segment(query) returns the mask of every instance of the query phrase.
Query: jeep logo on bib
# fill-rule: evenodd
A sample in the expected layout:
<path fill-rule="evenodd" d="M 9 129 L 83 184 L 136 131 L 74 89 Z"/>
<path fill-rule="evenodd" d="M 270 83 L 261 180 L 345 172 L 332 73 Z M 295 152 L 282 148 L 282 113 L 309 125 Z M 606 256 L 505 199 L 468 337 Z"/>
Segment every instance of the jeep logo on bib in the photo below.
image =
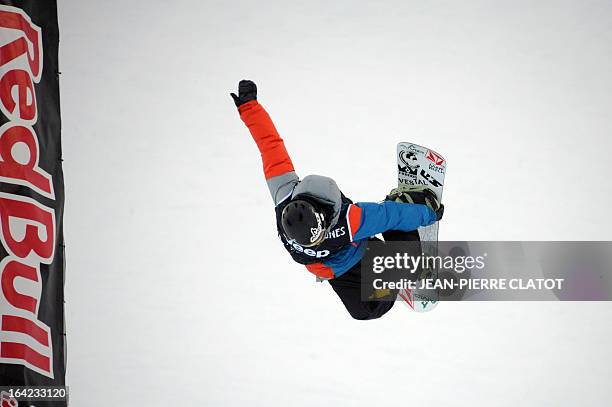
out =
<path fill-rule="evenodd" d="M 320 251 L 309 248 L 305 248 L 301 246 L 294 240 L 290 240 L 288 239 L 287 241 L 296 251 L 307 255 L 313 257 L 317 258 L 321 258 L 329 256 L 330 252 L 329 250 L 320 250 Z"/>

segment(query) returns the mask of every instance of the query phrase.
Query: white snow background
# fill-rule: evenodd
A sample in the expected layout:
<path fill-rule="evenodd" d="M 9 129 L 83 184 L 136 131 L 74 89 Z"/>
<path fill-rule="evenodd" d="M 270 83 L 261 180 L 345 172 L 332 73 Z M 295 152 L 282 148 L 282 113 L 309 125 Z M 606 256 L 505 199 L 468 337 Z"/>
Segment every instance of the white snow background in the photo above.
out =
<path fill-rule="evenodd" d="M 207 1 L 67 1 L 59 2 L 61 88 L 66 189 L 67 301 L 68 374 L 72 406 L 434 406 L 465 405 L 604 406 L 611 396 L 610 303 L 442 303 L 431 313 L 417 315 L 400 303 L 379 321 L 353 321 L 327 283 L 316 284 L 312 275 L 290 259 L 277 239 L 272 203 L 264 182 L 259 153 L 228 95 L 244 77 L 257 82 L 260 101 L 270 113 L 301 176 L 313 173 L 334 177 L 345 194 L 357 201 L 378 201 L 395 185 L 395 143 L 408 140 L 439 150 L 449 161 L 444 200 L 447 210 L 439 233 L 442 240 L 611 240 L 610 134 L 612 129 L 612 4 L 608 1 Z"/>

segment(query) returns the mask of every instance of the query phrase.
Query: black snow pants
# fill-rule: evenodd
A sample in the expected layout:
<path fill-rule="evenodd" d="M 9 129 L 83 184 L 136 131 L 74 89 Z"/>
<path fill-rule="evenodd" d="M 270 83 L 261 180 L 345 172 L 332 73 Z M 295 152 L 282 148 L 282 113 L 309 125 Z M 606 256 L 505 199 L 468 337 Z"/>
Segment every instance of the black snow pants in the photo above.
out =
<path fill-rule="evenodd" d="M 334 279 L 328 280 L 334 291 L 339 297 L 349 313 L 354 318 L 358 320 L 367 320 L 379 318 L 390 310 L 396 302 L 392 300 L 374 300 L 362 301 L 361 296 L 361 262 L 359 262 L 344 274 Z M 383 233 L 383 237 L 385 241 L 420 241 L 418 230 L 407 232 L 393 230 Z M 391 294 L 394 299 L 397 295 L 397 290 Z M 369 240 L 380 241 L 376 237 Z"/>

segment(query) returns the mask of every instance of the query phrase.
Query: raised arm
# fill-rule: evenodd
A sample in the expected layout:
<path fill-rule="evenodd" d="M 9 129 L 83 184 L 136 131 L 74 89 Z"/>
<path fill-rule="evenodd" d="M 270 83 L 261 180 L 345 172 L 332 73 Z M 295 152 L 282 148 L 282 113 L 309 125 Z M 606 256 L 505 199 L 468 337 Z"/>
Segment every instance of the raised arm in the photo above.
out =
<path fill-rule="evenodd" d="M 242 120 L 248 128 L 261 154 L 263 165 L 264 175 L 275 205 L 279 203 L 291 194 L 292 189 L 299 180 L 283 141 L 275 127 L 270 117 L 263 107 L 257 100 L 257 90 L 255 82 L 244 80 L 239 82 L 239 94 L 231 94 L 237 107 Z"/>

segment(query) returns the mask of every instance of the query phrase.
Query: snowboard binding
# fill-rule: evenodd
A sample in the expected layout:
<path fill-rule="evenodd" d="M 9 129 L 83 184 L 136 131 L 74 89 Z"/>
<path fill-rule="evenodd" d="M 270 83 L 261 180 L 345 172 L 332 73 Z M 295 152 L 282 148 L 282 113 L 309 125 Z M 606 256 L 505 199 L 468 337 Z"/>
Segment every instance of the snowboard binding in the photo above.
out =
<path fill-rule="evenodd" d="M 385 200 L 402 203 L 417 204 L 421 204 L 426 205 L 435 212 L 438 221 L 441 219 L 444 212 L 444 206 L 439 201 L 435 193 L 429 188 L 423 185 L 403 185 L 396 188 L 392 189 L 390 193 L 386 196 Z"/>

